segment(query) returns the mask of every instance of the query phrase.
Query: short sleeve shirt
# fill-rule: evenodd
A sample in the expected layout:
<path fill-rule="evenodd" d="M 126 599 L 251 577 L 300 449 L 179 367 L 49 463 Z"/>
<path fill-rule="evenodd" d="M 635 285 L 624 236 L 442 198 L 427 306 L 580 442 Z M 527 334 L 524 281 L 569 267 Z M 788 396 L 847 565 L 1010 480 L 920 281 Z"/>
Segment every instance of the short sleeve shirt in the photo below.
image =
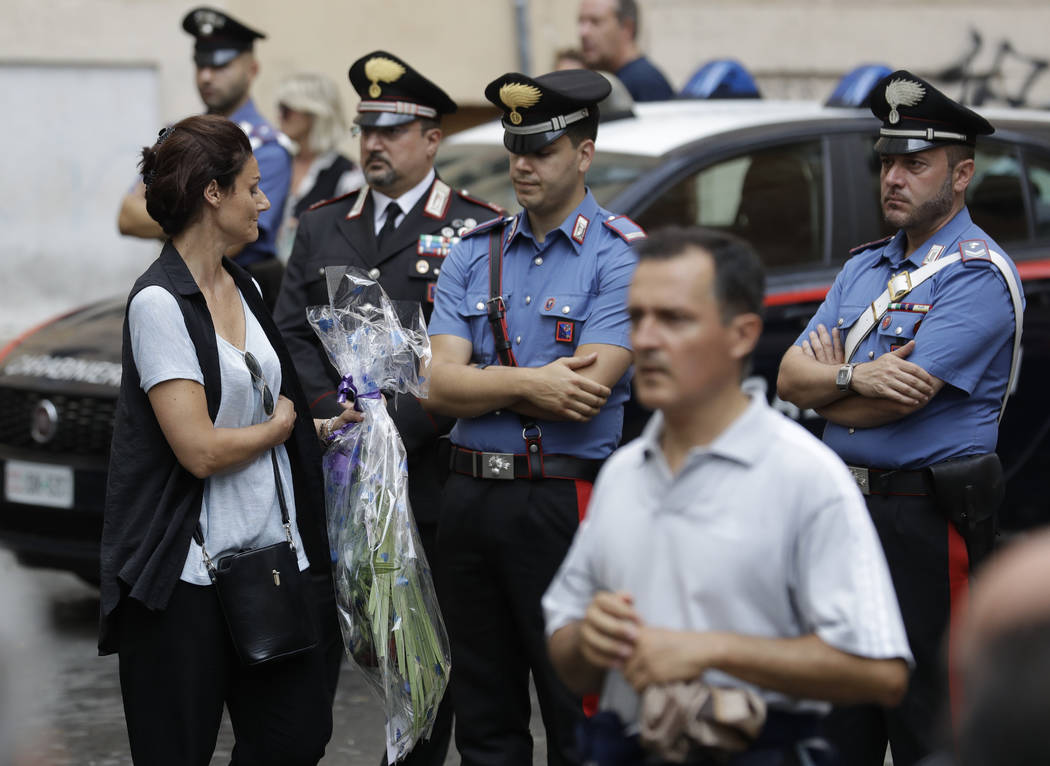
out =
<path fill-rule="evenodd" d="M 273 544 L 285 539 L 271 456 L 267 450 L 245 465 L 214 474 L 206 479 L 199 521 L 207 550 L 213 560 L 245 549 Z M 163 287 L 151 286 L 140 290 L 130 302 L 128 319 L 134 358 L 144 392 L 167 380 L 182 379 L 204 384 L 203 373 L 176 299 Z M 244 363 L 243 352 L 216 333 L 221 379 L 221 402 L 213 425 L 220 428 L 246 427 L 265 420 L 261 397 Z M 241 297 L 246 323 L 246 348 L 257 358 L 271 392 L 281 391 L 280 362 L 253 313 Z M 301 571 L 309 564 L 295 521 L 295 502 L 289 458 L 283 444 L 275 449 Z M 211 585 L 199 545 L 192 540 L 180 579 L 196 585 Z"/>
<path fill-rule="evenodd" d="M 663 74 L 651 63 L 647 57 L 643 56 L 624 65 L 616 74 L 628 90 L 634 100 L 639 102 L 669 100 L 675 97 L 673 89 Z"/>
<path fill-rule="evenodd" d="M 661 413 L 655 414 L 640 438 L 614 453 L 598 475 L 586 516 L 561 567 L 542 600 L 548 635 L 583 616 L 594 594 L 601 590 L 628 591 L 645 624 L 679 631 L 726 631 L 770 638 L 790 638 L 814 634 L 833 647 L 861 657 L 912 659 L 884 555 L 859 491 L 842 462 L 805 429 L 772 410 L 762 396 L 754 396 L 747 410 L 709 445 L 691 450 L 677 475 L 672 475 L 658 442 L 664 426 Z M 607 672 L 600 707 L 617 711 L 625 722 L 636 720 L 638 697 L 619 671 Z M 825 711 L 829 705 L 752 687 L 777 709 Z M 711 684 L 738 687 L 750 685 L 711 669 L 702 676 Z"/>
<path fill-rule="evenodd" d="M 532 233 L 524 210 L 504 226 L 503 295 L 507 307 L 506 320 L 513 351 L 520 367 L 539 367 L 574 353 L 581 344 L 606 344 L 630 348 L 626 297 L 637 258 L 628 243 L 602 223 L 614 216 L 600 207 L 588 190 L 583 202 L 540 244 Z M 428 333 L 456 335 L 473 343 L 472 363 L 499 364 L 487 315 L 489 292 L 489 238 L 483 230 L 455 245 L 441 268 Z M 623 404 L 629 396 L 629 371 L 616 383 L 602 411 L 588 423 L 539 421 L 545 453 L 602 459 L 614 450 L 622 431 Z M 500 411 L 458 421 L 451 434 L 453 443 L 476 451 L 523 452 L 522 423 L 514 412 Z"/>
<path fill-rule="evenodd" d="M 914 339 L 916 346 L 908 359 L 947 384 L 924 408 L 900 420 L 875 428 L 850 428 L 828 423 L 823 440 L 848 463 L 885 468 L 916 469 L 953 457 L 994 452 L 997 439 L 999 410 L 1009 377 L 1015 327 L 1012 300 L 1001 272 L 987 260 L 952 263 L 919 285 L 890 309 L 857 350 L 850 362 L 868 362 Z M 943 257 L 958 250 L 962 241 L 982 240 L 989 249 L 1007 257 L 998 244 L 973 223 L 965 208 L 909 256 L 905 258 L 906 236 L 902 231 L 889 240 L 857 253 L 844 266 L 825 299 L 795 344 L 799 346 L 818 325 L 839 329 L 843 337 L 886 287 L 894 273 L 917 270 L 927 258 Z M 1007 258 L 1016 283 L 1021 284 L 1013 263 Z"/>
<path fill-rule="evenodd" d="M 288 142 L 257 110 L 251 98 L 229 118 L 241 127 L 249 137 L 260 172 L 260 188 L 270 201 L 270 208 L 259 215 L 259 238 L 247 246 L 233 259 L 241 266 L 275 256 L 276 250 L 276 239 L 291 181 L 291 155 L 282 142 Z"/>

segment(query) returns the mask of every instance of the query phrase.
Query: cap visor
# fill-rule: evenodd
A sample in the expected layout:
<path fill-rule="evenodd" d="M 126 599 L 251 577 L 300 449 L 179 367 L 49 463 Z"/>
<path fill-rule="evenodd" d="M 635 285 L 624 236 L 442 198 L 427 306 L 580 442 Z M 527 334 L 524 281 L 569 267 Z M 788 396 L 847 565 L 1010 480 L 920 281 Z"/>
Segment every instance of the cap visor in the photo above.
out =
<path fill-rule="evenodd" d="M 933 148 L 963 143 L 959 141 L 929 141 L 924 139 L 897 137 L 880 137 L 874 145 L 874 150 L 880 154 L 910 154 Z"/>
<path fill-rule="evenodd" d="M 194 61 L 197 67 L 219 68 L 225 66 L 234 60 L 242 51 L 237 49 L 224 48 L 219 49 L 196 51 L 194 55 Z"/>
<path fill-rule="evenodd" d="M 525 135 L 514 134 L 504 131 L 504 145 L 511 152 L 515 154 L 530 154 L 553 142 L 565 134 L 566 129 Z"/>
<path fill-rule="evenodd" d="M 418 119 L 417 115 L 401 114 L 390 112 L 359 112 L 354 119 L 354 123 L 360 126 L 367 126 L 384 127 L 400 125 L 408 123 Z"/>

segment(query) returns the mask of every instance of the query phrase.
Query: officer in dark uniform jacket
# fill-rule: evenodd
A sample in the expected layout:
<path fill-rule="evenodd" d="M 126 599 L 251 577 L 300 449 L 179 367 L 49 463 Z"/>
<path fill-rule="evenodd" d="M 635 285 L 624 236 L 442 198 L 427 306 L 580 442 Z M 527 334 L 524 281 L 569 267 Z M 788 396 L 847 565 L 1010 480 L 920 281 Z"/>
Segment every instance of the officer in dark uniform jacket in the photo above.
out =
<path fill-rule="evenodd" d="M 362 99 L 355 120 L 361 141 L 360 157 L 367 184 L 351 194 L 321 203 L 302 215 L 275 311 L 275 319 L 286 340 L 315 417 L 329 417 L 340 413 L 335 391 L 340 379 L 306 320 L 305 307 L 329 302 L 323 268 L 332 265 L 347 265 L 365 270 L 396 301 L 420 302 L 428 322 L 433 304 L 433 289 L 449 249 L 465 231 L 501 214 L 502 210 L 451 188 L 434 173 L 433 163 L 441 139 L 440 116 L 456 111 L 457 104 L 440 88 L 399 58 L 381 50 L 358 59 L 349 70 L 350 81 Z M 447 451 L 438 452 L 453 421 L 427 415 L 412 396 L 399 396 L 389 406 L 407 450 L 410 500 L 427 555 L 433 567 L 439 498 L 447 463 Z M 416 746 L 408 762 L 443 764 L 450 735 L 451 715 L 448 703 L 442 705 L 431 739 Z"/>

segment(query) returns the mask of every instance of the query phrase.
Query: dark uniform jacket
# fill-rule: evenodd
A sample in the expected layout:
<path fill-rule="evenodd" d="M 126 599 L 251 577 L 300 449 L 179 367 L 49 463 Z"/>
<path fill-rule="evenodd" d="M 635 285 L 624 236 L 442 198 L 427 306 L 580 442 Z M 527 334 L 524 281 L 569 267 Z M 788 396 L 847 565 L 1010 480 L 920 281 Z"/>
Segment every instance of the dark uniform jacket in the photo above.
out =
<path fill-rule="evenodd" d="M 152 610 L 164 610 L 179 579 L 200 514 L 204 483 L 180 464 L 162 432 L 146 393 L 142 389 L 133 356 L 128 321 L 125 313 L 122 354 L 122 376 L 110 456 L 101 548 L 101 599 L 100 654 L 119 650 L 115 613 L 122 600 L 131 596 Z M 224 257 L 223 262 L 259 322 L 281 363 L 283 394 L 294 402 L 297 418 L 291 437 L 285 443 L 292 471 L 298 528 L 313 572 L 331 574 L 319 446 L 312 418 L 290 357 L 250 275 Z M 209 415 L 214 421 L 221 399 L 219 359 L 215 331 L 204 297 L 169 239 L 160 256 L 134 284 L 127 303 L 146 286 L 157 285 L 171 293 L 178 301 L 202 371 Z"/>
<path fill-rule="evenodd" d="M 503 214 L 500 208 L 472 198 L 436 178 L 429 191 L 410 209 L 379 251 L 374 230 L 373 196 L 367 186 L 344 196 L 318 204 L 302 215 L 273 316 L 291 353 L 314 416 L 327 417 L 341 412 L 335 396 L 340 377 L 307 321 L 305 307 L 329 301 L 323 268 L 328 265 L 348 265 L 362 270 L 378 281 L 393 301 L 415 301 L 421 304 L 428 323 L 433 303 L 433 291 L 445 254 L 462 231 Z M 388 406 L 407 450 L 410 500 L 418 523 L 436 522 L 441 466 L 438 438 L 449 431 L 454 420 L 429 416 L 412 396 L 398 396 Z"/>

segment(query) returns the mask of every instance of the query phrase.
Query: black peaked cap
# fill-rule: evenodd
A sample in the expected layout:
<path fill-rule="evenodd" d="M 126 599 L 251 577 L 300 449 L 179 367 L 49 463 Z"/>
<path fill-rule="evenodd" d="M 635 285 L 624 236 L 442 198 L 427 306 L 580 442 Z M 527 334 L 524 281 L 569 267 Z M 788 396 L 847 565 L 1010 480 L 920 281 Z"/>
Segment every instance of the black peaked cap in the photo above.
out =
<path fill-rule="evenodd" d="M 994 128 L 984 117 L 951 99 L 928 82 L 905 70 L 899 70 L 886 76 L 875 85 L 870 96 L 870 107 L 873 114 L 881 120 L 880 137 L 875 146 L 876 151 L 883 154 L 907 154 L 953 143 L 975 145 L 977 135 L 987 135 L 994 132 Z"/>
<path fill-rule="evenodd" d="M 386 51 L 377 50 L 358 59 L 351 66 L 348 74 L 350 82 L 361 98 L 355 123 L 368 126 L 391 126 L 408 122 L 421 117 L 436 119 L 442 115 L 454 113 L 458 107 L 447 93 L 400 58 Z"/>
<path fill-rule="evenodd" d="M 611 86 L 606 78 L 596 72 L 582 69 L 551 72 L 534 78 L 520 73 L 507 73 L 489 83 L 485 90 L 485 97 L 503 111 L 504 143 L 507 149 L 517 155 L 534 152 L 563 135 L 568 125 L 584 120 L 598 120 L 598 103 L 610 94 Z"/>
<path fill-rule="evenodd" d="M 220 10 L 204 6 L 200 6 L 190 11 L 183 17 L 182 26 L 185 31 L 195 37 L 194 59 L 197 67 L 223 67 L 243 52 L 252 50 L 255 39 L 264 39 L 267 35 L 249 27 Z"/>

